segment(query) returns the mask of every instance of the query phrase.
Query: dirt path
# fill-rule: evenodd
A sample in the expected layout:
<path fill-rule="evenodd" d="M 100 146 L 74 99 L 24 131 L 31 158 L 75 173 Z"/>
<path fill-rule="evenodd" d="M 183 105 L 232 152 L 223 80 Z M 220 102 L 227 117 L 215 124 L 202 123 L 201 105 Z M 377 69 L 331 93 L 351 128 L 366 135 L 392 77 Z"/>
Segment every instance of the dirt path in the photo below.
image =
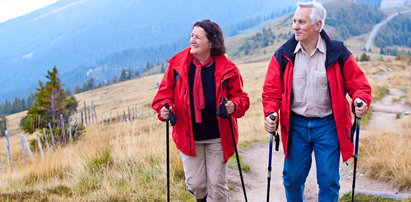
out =
<path fill-rule="evenodd" d="M 256 144 L 241 152 L 240 155 L 243 159 L 251 168 L 249 172 L 243 172 L 248 197 L 248 201 L 253 202 L 266 201 L 267 192 L 268 143 Z M 399 89 L 391 88 L 388 95 L 384 99 L 373 104 L 373 115 L 367 128 L 362 132 L 371 132 L 368 130 L 390 131 L 403 132 L 398 130 L 401 120 L 408 118 L 405 111 L 410 111 L 411 107 L 401 102 L 392 102 L 399 99 L 403 96 L 405 92 Z M 373 180 L 368 179 L 363 175 L 360 172 L 356 182 L 356 193 L 364 193 L 387 197 L 387 196 L 399 199 L 409 197 L 411 197 L 411 192 L 399 193 L 397 189 L 387 184 Z M 271 179 L 270 200 L 277 202 L 286 201 L 284 189 L 282 183 L 282 173 L 284 157 L 283 152 L 273 152 L 272 177 Z M 230 192 L 230 201 L 244 201 L 244 197 L 238 172 L 238 167 L 228 169 L 228 183 L 234 185 L 234 190 Z M 351 191 L 352 185 L 352 165 L 347 165 L 341 162 L 340 169 L 340 196 Z M 317 201 L 318 187 L 316 183 L 315 166 L 314 157 L 313 162 L 308 178 L 306 182 L 305 197 L 306 201 Z M 399 112 L 402 114 L 400 119 L 395 118 Z"/>
<path fill-rule="evenodd" d="M 383 99 L 372 104 L 372 116 L 368 125 L 365 129 L 368 132 L 394 132 L 398 134 L 402 134 L 403 133 L 401 125 L 403 121 L 405 121 L 409 115 L 411 111 L 411 106 L 407 105 L 402 98 L 406 96 L 406 92 L 403 90 L 395 88 L 389 88 L 389 92 Z"/>

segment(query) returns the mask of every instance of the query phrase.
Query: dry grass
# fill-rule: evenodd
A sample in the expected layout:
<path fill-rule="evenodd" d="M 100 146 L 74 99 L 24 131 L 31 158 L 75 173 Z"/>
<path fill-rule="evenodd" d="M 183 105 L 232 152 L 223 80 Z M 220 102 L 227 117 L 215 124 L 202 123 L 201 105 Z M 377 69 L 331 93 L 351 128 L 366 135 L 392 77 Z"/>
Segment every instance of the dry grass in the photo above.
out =
<path fill-rule="evenodd" d="M 390 183 L 402 190 L 411 190 L 411 157 L 410 153 L 411 149 L 411 117 L 402 125 L 404 133 L 400 135 L 393 133 L 387 133 L 381 134 L 376 131 L 369 133 L 374 135 L 365 136 L 361 141 L 361 147 L 360 158 L 362 163 L 359 164 L 361 170 L 369 177 Z M 407 60 L 388 60 L 382 61 L 361 62 L 360 65 L 367 74 L 373 90 L 374 101 L 381 99 L 385 96 L 389 88 L 397 88 L 406 90 L 407 96 L 404 98 L 406 103 L 411 104 L 411 80 L 411 69 Z M 384 71 L 380 66 L 387 67 L 392 71 Z M 372 75 L 380 75 L 380 77 L 370 76 Z"/>
<path fill-rule="evenodd" d="M 49 152 L 43 162 L 39 160 L 27 167 L 23 166 L 2 172 L 0 185 L 2 192 L 10 193 L 0 197 L 13 198 L 14 195 L 24 193 L 38 197 L 45 193 L 49 200 L 71 200 L 75 201 L 82 200 L 91 200 L 106 201 L 135 199 L 139 201 L 165 200 L 165 175 L 165 127 L 154 116 L 139 120 L 132 123 L 125 123 L 110 125 L 96 125 L 87 129 L 86 134 L 80 141 L 64 148 L 59 148 L 55 153 Z M 171 143 L 172 181 L 172 197 L 184 201 L 188 200 L 187 194 L 179 194 L 184 189 L 182 165 L 177 152 Z"/>
<path fill-rule="evenodd" d="M 65 201 L 92 200 L 105 201 L 134 199 L 138 201 L 165 201 L 166 194 L 165 131 L 164 123 L 158 121 L 156 117 L 154 115 L 129 123 L 123 123 L 108 125 L 97 125 L 87 128 L 85 135 L 77 142 L 64 148 L 60 148 L 55 152 L 48 152 L 43 162 L 36 156 L 36 162 L 26 166 L 21 162 L 21 157 L 16 156 L 16 160 L 20 158 L 20 163 L 16 163 L 12 170 L 5 169 L 0 178 L 0 188 L 4 194 L 0 195 L 0 199 L 18 200 L 18 196 L 23 195 L 27 198 Z M 247 83 L 245 89 L 249 94 L 251 102 L 251 108 L 244 119 L 239 119 L 240 137 L 240 144 L 245 144 L 263 140 L 268 138 L 262 127 L 263 119 L 261 100 L 261 88 L 263 80 L 261 76 L 265 73 L 268 63 L 261 63 L 242 65 L 241 70 Z M 185 202 L 193 199 L 185 190 L 184 175 L 180 159 L 173 143 L 171 143 L 171 157 L 172 183 L 171 198 Z M 17 138 L 13 147 L 19 148 Z M 142 102 L 146 102 L 153 97 L 148 97 Z"/>
<path fill-rule="evenodd" d="M 386 133 L 364 137 L 361 141 L 362 146 L 360 148 L 360 158 L 363 163 L 359 164 L 360 168 L 369 177 L 383 181 L 389 182 L 397 187 L 401 190 L 411 190 L 411 157 L 410 153 L 411 149 L 411 116 L 403 126 L 404 130 L 404 134 L 400 135 L 392 133 Z"/>
<path fill-rule="evenodd" d="M 405 101 L 408 105 L 411 105 L 411 90 L 408 90 L 407 95 Z"/>

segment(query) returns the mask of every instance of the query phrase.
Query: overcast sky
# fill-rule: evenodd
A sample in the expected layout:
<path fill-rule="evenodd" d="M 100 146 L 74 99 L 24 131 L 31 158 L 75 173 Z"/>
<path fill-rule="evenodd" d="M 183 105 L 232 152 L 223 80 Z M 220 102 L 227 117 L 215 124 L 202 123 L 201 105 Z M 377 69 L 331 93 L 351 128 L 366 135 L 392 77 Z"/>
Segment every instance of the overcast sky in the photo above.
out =
<path fill-rule="evenodd" d="M 56 2 L 58 0 L 0 0 L 0 23 L 5 21 L 31 12 L 35 10 L 43 7 Z"/>

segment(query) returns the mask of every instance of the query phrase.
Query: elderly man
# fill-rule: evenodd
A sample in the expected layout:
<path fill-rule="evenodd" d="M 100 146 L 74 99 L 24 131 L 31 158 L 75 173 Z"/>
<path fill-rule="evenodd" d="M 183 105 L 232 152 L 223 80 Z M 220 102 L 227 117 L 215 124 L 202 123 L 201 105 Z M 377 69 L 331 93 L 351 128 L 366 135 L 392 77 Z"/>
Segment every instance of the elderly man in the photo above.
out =
<path fill-rule="evenodd" d="M 294 36 L 279 48 L 273 56 L 269 65 L 263 89 L 262 100 L 265 116 L 264 127 L 269 132 L 275 131 L 277 124 L 277 112 L 280 111 L 279 118 L 281 126 L 281 134 L 284 152 L 286 157 L 284 161 L 283 178 L 287 201 L 303 201 L 304 185 L 311 166 L 311 155 L 314 150 L 317 172 L 317 182 L 319 186 L 319 201 L 338 201 L 339 193 L 339 171 L 340 151 L 344 162 L 353 156 L 353 144 L 350 138 L 350 128 L 352 121 L 350 106 L 346 98 L 347 92 L 353 101 L 351 105 L 356 116 L 362 117 L 367 111 L 372 99 L 370 86 L 364 74 L 349 51 L 342 42 L 331 40 L 323 29 L 326 16 L 326 9 L 319 2 L 309 2 L 307 3 L 299 3 L 293 18 Z M 270 119 L 270 115 L 274 115 L 275 120 Z M 364 103 L 360 108 L 357 103 Z"/>

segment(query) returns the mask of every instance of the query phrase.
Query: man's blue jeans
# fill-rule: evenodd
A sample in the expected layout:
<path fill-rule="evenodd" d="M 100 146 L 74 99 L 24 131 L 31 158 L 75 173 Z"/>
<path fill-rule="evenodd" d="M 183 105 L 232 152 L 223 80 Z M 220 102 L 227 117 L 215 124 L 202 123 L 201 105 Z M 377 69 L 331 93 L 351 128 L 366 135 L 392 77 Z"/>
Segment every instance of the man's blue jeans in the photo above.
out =
<path fill-rule="evenodd" d="M 318 202 L 331 202 L 338 201 L 340 185 L 339 182 L 339 167 L 340 153 L 335 123 L 332 115 L 322 118 L 312 118 L 300 116 L 292 113 L 291 118 L 291 128 L 288 147 L 288 158 L 285 158 L 283 174 L 283 183 L 285 187 L 286 197 L 288 202 L 295 202 L 306 201 L 303 199 L 304 191 L 304 185 L 312 163 L 312 151 L 314 151 L 317 173 L 317 182 L 319 186 L 319 191 Z"/>

